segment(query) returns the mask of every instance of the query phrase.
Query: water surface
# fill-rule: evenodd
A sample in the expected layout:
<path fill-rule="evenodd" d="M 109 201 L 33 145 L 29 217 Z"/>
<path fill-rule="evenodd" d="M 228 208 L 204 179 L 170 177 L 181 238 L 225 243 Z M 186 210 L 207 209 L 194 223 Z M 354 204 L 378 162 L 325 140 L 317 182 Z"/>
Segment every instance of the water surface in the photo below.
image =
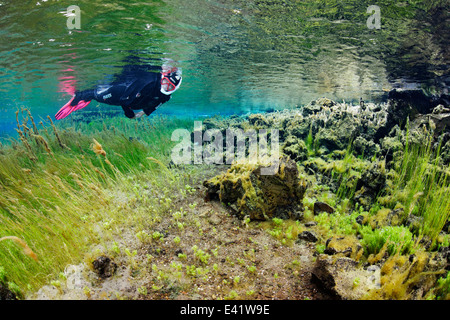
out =
<path fill-rule="evenodd" d="M 382 100 L 392 88 L 424 88 L 432 92 L 445 92 L 449 83 L 449 7 L 447 1 L 376 1 L 381 11 L 381 29 L 368 29 L 367 20 L 371 14 L 366 10 L 374 1 L 332 0 L 293 1 L 271 0 L 210 0 L 99 1 L 0 0 L 0 131 L 10 133 L 15 124 L 15 111 L 23 106 L 29 108 L 36 118 L 52 115 L 69 99 L 67 88 L 86 89 L 98 83 L 110 80 L 133 55 L 139 63 L 161 65 L 165 59 L 172 59 L 182 68 L 184 77 L 182 86 L 165 105 L 157 110 L 156 114 L 185 115 L 243 114 L 242 113 L 295 107 L 322 96 L 341 101 Z M 67 7 L 75 4 L 81 8 L 81 29 L 69 30 L 67 26 Z M 87 109 L 106 108 L 94 101 Z"/>

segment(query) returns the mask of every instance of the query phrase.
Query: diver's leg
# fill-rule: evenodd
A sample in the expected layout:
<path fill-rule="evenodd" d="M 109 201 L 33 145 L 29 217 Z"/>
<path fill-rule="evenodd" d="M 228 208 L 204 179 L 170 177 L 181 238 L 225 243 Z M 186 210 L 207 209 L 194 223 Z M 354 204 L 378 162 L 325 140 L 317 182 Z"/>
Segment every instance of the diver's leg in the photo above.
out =
<path fill-rule="evenodd" d="M 87 89 L 89 90 L 79 91 L 75 92 L 75 95 L 73 99 L 70 103 L 71 106 L 73 106 L 77 105 L 80 101 L 84 101 L 87 102 L 92 100 L 95 99 L 94 89 Z"/>
<path fill-rule="evenodd" d="M 99 85 L 96 89 L 94 89 L 95 100 L 99 102 L 108 104 L 113 105 L 120 105 L 120 99 L 127 87 L 125 84 L 121 83 L 117 84 L 105 85 Z"/>

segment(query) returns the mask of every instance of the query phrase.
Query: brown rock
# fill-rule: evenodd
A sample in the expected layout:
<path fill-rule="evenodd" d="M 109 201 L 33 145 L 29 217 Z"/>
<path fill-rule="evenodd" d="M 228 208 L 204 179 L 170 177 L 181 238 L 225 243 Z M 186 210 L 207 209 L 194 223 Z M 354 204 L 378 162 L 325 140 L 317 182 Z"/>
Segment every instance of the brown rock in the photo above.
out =
<path fill-rule="evenodd" d="M 323 288 L 330 293 L 336 296 L 336 298 L 344 300 L 358 300 L 368 293 L 370 289 L 375 289 L 378 283 L 379 274 L 374 274 L 374 272 L 369 270 L 365 270 L 359 266 L 358 262 L 350 258 L 344 257 L 338 257 L 323 255 L 319 255 L 312 272 L 313 278 L 320 283 Z"/>
<path fill-rule="evenodd" d="M 335 210 L 329 205 L 323 202 L 315 202 L 314 205 L 314 214 L 317 215 L 323 212 L 332 213 L 334 213 Z"/>
<path fill-rule="evenodd" d="M 262 175 L 260 170 L 266 166 L 259 164 L 236 163 L 225 173 L 204 182 L 204 185 L 207 189 L 207 198 L 212 200 L 217 199 L 237 212 L 237 216 L 242 219 L 246 216 L 253 220 L 267 220 L 275 217 L 284 219 L 291 218 L 297 219 L 301 217 L 301 206 L 306 187 L 305 183 L 299 179 L 297 166 L 295 162 L 287 157 L 282 157 L 279 161 L 279 169 L 271 175 Z"/>
<path fill-rule="evenodd" d="M 99 276 L 99 277 L 104 279 L 105 278 L 111 277 L 115 272 L 117 268 L 117 266 L 109 257 L 103 256 L 101 256 L 92 262 L 95 271 Z"/>

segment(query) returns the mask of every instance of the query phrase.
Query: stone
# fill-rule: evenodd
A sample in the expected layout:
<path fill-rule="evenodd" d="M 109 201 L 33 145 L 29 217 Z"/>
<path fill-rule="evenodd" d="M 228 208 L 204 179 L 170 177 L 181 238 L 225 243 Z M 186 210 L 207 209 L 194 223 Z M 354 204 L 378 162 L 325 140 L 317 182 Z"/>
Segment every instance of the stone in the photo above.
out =
<path fill-rule="evenodd" d="M 275 217 L 285 219 L 289 218 L 296 219 L 301 216 L 301 209 L 303 197 L 306 190 L 306 183 L 299 179 L 297 166 L 295 162 L 284 155 L 279 161 L 279 169 L 274 174 L 266 175 L 261 174 L 261 169 L 267 166 L 261 164 L 241 163 L 233 163 L 227 172 L 208 180 L 203 183 L 206 188 L 206 197 L 212 200 L 219 200 L 225 205 L 229 207 L 235 207 L 235 213 L 239 219 L 243 219 L 247 216 L 252 220 L 269 220 Z"/>
<path fill-rule="evenodd" d="M 115 273 L 117 269 L 117 265 L 108 257 L 104 256 L 100 256 L 92 262 L 93 267 L 95 272 L 99 275 L 100 278 L 104 279 L 110 277 Z"/>
<path fill-rule="evenodd" d="M 361 225 L 365 224 L 364 223 L 364 219 L 365 220 L 364 216 L 360 215 L 355 218 L 356 223 L 360 224 Z"/>
<path fill-rule="evenodd" d="M 307 241 L 308 242 L 317 242 L 318 240 L 318 239 L 315 233 L 311 231 L 304 231 L 298 235 L 298 239 Z"/>
<path fill-rule="evenodd" d="M 432 114 L 439 114 L 446 113 L 450 113 L 450 108 L 446 108 L 441 104 L 440 104 L 434 108 L 432 112 Z"/>
<path fill-rule="evenodd" d="M 424 218 L 420 216 L 417 216 L 413 214 L 410 214 L 407 218 L 405 222 L 405 226 L 411 228 L 409 229 L 415 231 L 420 230 L 420 229 L 423 223 Z"/>
<path fill-rule="evenodd" d="M 388 107 L 387 111 L 388 115 L 386 123 L 378 129 L 375 135 L 375 142 L 378 142 L 382 138 L 387 135 L 390 130 L 396 125 L 400 125 L 405 126 L 406 122 L 405 120 L 409 118 L 412 122 L 418 115 L 424 115 L 431 114 L 435 108 L 442 104 L 444 107 L 448 105 L 448 95 L 434 96 L 429 96 L 421 90 L 398 90 L 396 89 L 389 92 L 388 99 Z"/>
<path fill-rule="evenodd" d="M 404 219 L 404 212 L 403 208 L 401 208 L 393 210 L 385 208 L 380 210 L 368 220 L 373 229 L 378 228 L 380 228 L 388 226 L 398 226 L 402 224 Z"/>
<path fill-rule="evenodd" d="M 248 120 L 251 125 L 266 128 L 270 126 L 271 125 L 271 121 L 263 115 L 261 114 L 252 114 L 248 116 Z"/>
<path fill-rule="evenodd" d="M 212 225 L 216 226 L 222 223 L 222 219 L 220 218 L 218 214 L 214 213 L 208 218 L 208 222 Z"/>
<path fill-rule="evenodd" d="M 323 212 L 326 212 L 330 214 L 334 213 L 335 210 L 329 205 L 323 202 L 316 202 L 315 201 L 313 210 L 315 215 L 317 215 Z"/>
<path fill-rule="evenodd" d="M 363 248 L 357 239 L 353 236 L 344 236 L 340 237 L 335 237 L 329 238 L 326 242 L 326 247 L 323 253 L 330 255 L 337 255 L 341 256 L 350 257 L 354 259 L 359 259 L 363 252 Z"/>
<path fill-rule="evenodd" d="M 296 136 L 291 135 L 286 138 L 282 148 L 283 152 L 287 155 L 293 160 L 297 162 L 299 161 L 303 161 L 308 159 L 308 150 L 304 141 L 296 137 Z"/>
<path fill-rule="evenodd" d="M 7 286 L 0 282 L 0 300 L 17 300 L 17 298 L 15 294 L 7 288 Z"/>
<path fill-rule="evenodd" d="M 357 180 L 356 187 L 356 191 L 354 200 L 359 202 L 363 207 L 369 207 L 381 190 L 385 189 L 387 177 L 386 174 L 386 170 L 380 167 L 377 163 L 374 163 L 362 173 L 361 178 Z"/>
<path fill-rule="evenodd" d="M 307 227 L 312 227 L 317 225 L 318 223 L 315 221 L 310 221 L 304 224 L 306 228 Z"/>
<path fill-rule="evenodd" d="M 354 140 L 353 145 L 355 153 L 359 155 L 363 155 L 366 157 L 372 157 L 380 152 L 380 146 L 374 142 L 370 140 L 366 140 L 366 139 L 360 136 Z"/>
<path fill-rule="evenodd" d="M 374 272 L 372 271 L 365 270 L 359 266 L 358 262 L 348 257 L 341 257 L 329 256 L 321 254 L 317 258 L 312 273 L 313 279 L 321 285 L 323 289 L 332 294 L 338 299 L 347 300 L 358 300 L 364 297 L 370 290 L 375 288 L 376 278 L 374 281 Z"/>

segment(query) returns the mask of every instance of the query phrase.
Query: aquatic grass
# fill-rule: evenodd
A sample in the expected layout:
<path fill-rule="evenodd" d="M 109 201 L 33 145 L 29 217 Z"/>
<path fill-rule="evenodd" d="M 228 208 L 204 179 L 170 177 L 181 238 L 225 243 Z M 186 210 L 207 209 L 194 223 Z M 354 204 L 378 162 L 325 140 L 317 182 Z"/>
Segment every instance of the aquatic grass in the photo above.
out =
<path fill-rule="evenodd" d="M 38 261 L 37 255 L 32 251 L 26 243 L 26 242 L 19 238 L 15 236 L 6 236 L 1 238 L 0 237 L 0 242 L 3 241 L 7 240 L 11 240 L 18 244 L 23 250 L 23 253 L 28 256 L 32 258 L 33 260 Z"/>
<path fill-rule="evenodd" d="M 438 300 L 450 300 L 450 272 L 448 272 L 446 276 L 447 277 L 441 277 L 438 281 L 438 285 L 436 289 L 434 291 L 436 292 L 435 299 Z"/>
<path fill-rule="evenodd" d="M 6 275 L 7 281 L 24 292 L 37 289 L 51 277 L 61 271 L 69 264 L 80 262 L 89 247 L 97 243 L 109 241 L 117 231 L 113 228 L 114 224 L 109 223 L 109 235 L 104 233 L 101 240 L 93 230 L 96 224 L 117 219 L 128 219 L 130 224 L 137 221 L 150 225 L 157 216 L 149 218 L 149 212 L 156 214 L 157 209 L 156 199 L 140 197 L 129 201 L 144 201 L 149 204 L 147 212 L 136 212 L 136 217 L 129 215 L 130 210 L 113 207 L 112 190 L 130 190 L 137 186 L 135 178 L 150 181 L 160 188 L 168 185 L 167 175 L 160 165 L 149 163 L 147 156 L 167 163 L 170 145 L 170 132 L 181 125 L 188 126 L 190 121 L 171 121 L 160 119 L 154 122 L 151 132 L 147 123 L 120 125 L 117 120 L 109 120 L 109 130 L 104 123 L 84 124 L 74 127 L 56 124 L 51 121 L 41 121 L 39 132 L 30 113 L 21 112 L 28 117 L 17 122 L 19 139 L 11 139 L 9 145 L 3 145 L 0 157 L 0 237 L 15 237 L 25 242 L 38 258 L 38 262 L 24 254 L 21 247 L 10 241 L 2 241 L 0 245 L 0 264 Z M 178 176 L 168 186 L 184 183 L 183 178 Z M 130 140 L 125 135 L 131 131 L 135 138 Z M 138 192 L 142 193 L 143 188 L 139 187 Z M 172 193 L 167 187 L 167 194 Z M 130 180 L 127 176 L 136 177 Z"/>
<path fill-rule="evenodd" d="M 413 235 L 407 227 L 401 226 L 389 226 L 379 229 L 372 230 L 371 226 L 362 226 L 359 231 L 362 237 L 361 242 L 365 248 L 365 253 L 369 255 L 370 254 L 377 255 L 386 245 L 386 251 L 391 256 L 398 253 L 403 255 L 413 253 L 413 248 L 414 244 Z"/>
<path fill-rule="evenodd" d="M 410 138 L 410 132 L 407 128 L 406 140 L 402 160 L 398 163 L 396 168 L 397 176 L 391 188 L 397 192 L 392 194 L 393 198 L 397 194 L 400 201 L 405 209 L 405 218 L 412 214 L 423 217 L 423 221 L 419 233 L 428 236 L 434 241 L 437 237 L 448 220 L 450 216 L 450 197 L 447 195 L 450 190 L 449 170 L 441 165 L 440 156 L 442 139 L 435 148 L 434 140 L 432 132 L 423 131 L 424 143 L 411 143 Z"/>
<path fill-rule="evenodd" d="M 0 252 L 0 263 L 6 271 L 10 282 L 14 283 L 24 290 L 42 283 L 43 279 L 36 275 L 50 274 L 56 269 L 60 269 L 80 255 L 80 251 L 85 247 L 82 243 L 93 240 L 79 216 L 98 209 L 102 197 L 97 186 L 98 182 L 94 177 L 86 176 L 80 171 L 79 185 L 73 181 L 69 182 L 69 174 L 63 179 L 63 172 L 53 171 L 57 168 L 52 159 L 44 165 L 38 162 L 24 168 L 20 167 L 20 157 L 15 157 L 14 152 L 9 152 L 4 156 L 0 158 L 0 171 L 5 178 L 0 182 L 1 195 L 0 222 L 1 220 L 0 235 L 19 237 L 24 240 L 39 258 L 38 262 L 28 261 L 13 245 L 2 245 Z M 64 169 L 72 169 L 77 172 L 71 161 L 65 161 Z"/>
<path fill-rule="evenodd" d="M 352 200 L 355 194 L 356 190 L 357 183 L 357 178 L 361 176 L 361 172 L 364 167 L 360 164 L 362 161 L 354 156 L 352 152 L 352 147 L 351 142 L 347 149 L 343 160 L 338 160 L 334 168 L 333 172 L 333 176 L 338 176 L 339 186 L 336 194 L 339 199 L 343 200 L 347 199 Z"/>

